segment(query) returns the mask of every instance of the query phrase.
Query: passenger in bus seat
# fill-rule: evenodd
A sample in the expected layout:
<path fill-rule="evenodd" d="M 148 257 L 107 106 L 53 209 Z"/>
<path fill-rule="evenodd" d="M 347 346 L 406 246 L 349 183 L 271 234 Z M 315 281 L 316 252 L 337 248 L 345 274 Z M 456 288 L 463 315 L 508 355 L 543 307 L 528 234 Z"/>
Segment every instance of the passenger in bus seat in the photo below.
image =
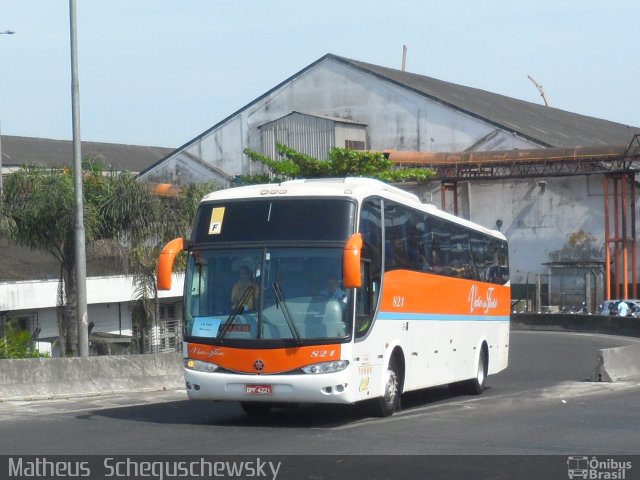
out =
<path fill-rule="evenodd" d="M 420 264 L 418 252 L 414 249 L 406 250 L 403 238 L 399 237 L 394 237 L 386 247 L 386 262 L 387 267 L 396 268 L 419 269 Z"/>
<path fill-rule="evenodd" d="M 429 271 L 436 273 L 443 273 L 443 265 L 444 263 L 442 257 L 436 250 L 432 249 L 430 253 L 430 259 L 428 262 L 429 267 Z"/>

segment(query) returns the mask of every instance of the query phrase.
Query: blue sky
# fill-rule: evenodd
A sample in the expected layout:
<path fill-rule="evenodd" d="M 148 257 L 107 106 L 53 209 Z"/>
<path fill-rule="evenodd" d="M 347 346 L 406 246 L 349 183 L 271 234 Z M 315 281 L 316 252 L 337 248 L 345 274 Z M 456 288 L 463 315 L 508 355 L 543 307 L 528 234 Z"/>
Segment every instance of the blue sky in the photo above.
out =
<path fill-rule="evenodd" d="M 413 72 L 538 103 L 543 102 L 527 74 L 543 85 L 551 106 L 640 127 L 640 63 L 638 59 L 640 4 L 637 0 L 582 1 L 564 0 L 468 0 L 325 1 L 284 0 L 77 0 L 81 126 L 82 140 L 178 147 L 328 52 L 392 68 L 400 68 L 403 43 L 408 47 L 407 70 Z M 67 0 L 0 0 L 0 31 L 15 30 L 16 35 L 0 35 L 0 121 L 3 134 L 71 139 L 69 8 Z"/>

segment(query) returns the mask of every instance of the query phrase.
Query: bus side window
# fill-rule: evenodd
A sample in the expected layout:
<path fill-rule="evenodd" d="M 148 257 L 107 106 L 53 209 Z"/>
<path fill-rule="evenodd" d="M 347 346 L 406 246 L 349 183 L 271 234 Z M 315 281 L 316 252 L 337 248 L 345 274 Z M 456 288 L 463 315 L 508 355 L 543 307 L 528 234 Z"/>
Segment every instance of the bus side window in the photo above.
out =
<path fill-rule="evenodd" d="M 487 280 L 492 283 L 496 283 L 502 285 L 506 284 L 509 280 L 509 276 L 508 255 L 506 246 L 506 242 L 500 241 L 493 238 L 489 243 L 489 253 L 490 261 L 492 265 L 490 269 L 491 273 L 490 278 Z"/>
<path fill-rule="evenodd" d="M 379 287 L 379 283 L 371 278 L 371 262 L 367 261 L 362 261 L 362 287 L 357 290 L 356 312 L 355 333 L 356 337 L 362 337 L 367 333 L 371 325 L 373 317 L 377 304 Z"/>

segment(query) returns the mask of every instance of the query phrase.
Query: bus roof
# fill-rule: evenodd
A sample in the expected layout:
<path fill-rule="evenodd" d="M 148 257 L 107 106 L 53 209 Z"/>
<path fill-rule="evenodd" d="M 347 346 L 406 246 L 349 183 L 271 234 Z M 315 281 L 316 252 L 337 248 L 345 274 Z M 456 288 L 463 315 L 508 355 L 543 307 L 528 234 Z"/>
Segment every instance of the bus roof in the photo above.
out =
<path fill-rule="evenodd" d="M 257 198 L 310 197 L 337 197 L 354 198 L 360 201 L 369 196 L 376 195 L 429 213 L 442 218 L 502 239 L 506 239 L 502 233 L 482 226 L 443 211 L 431 204 L 423 204 L 417 195 L 411 193 L 378 180 L 361 177 L 346 177 L 344 178 L 301 179 L 287 181 L 277 184 L 267 184 L 251 185 L 215 191 L 208 194 L 202 199 L 202 203 L 214 201 Z"/>

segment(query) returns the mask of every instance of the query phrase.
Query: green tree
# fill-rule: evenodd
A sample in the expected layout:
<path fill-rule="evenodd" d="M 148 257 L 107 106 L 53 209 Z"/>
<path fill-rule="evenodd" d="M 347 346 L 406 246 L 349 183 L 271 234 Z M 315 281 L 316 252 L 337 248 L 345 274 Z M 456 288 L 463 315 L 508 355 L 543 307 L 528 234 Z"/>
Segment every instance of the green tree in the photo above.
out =
<path fill-rule="evenodd" d="M 433 177 L 435 172 L 429 169 L 397 167 L 383 154 L 379 152 L 361 151 L 335 147 L 330 150 L 328 160 L 321 160 L 299 152 L 281 144 L 277 144 L 276 148 L 279 158 L 273 159 L 247 148 L 243 152 L 253 161 L 258 162 L 268 167 L 271 175 L 261 174 L 241 177 L 242 183 L 279 182 L 286 179 L 302 178 L 341 177 L 347 176 L 367 177 L 389 182 L 425 181 Z"/>
<path fill-rule="evenodd" d="M 32 336 L 30 332 L 17 327 L 8 322 L 4 328 L 3 336 L 0 339 L 0 359 L 38 358 L 48 356 L 40 353 L 32 347 Z"/>
<path fill-rule="evenodd" d="M 97 161 L 83 162 L 84 214 L 87 247 L 98 253 L 116 244 L 133 272 L 150 272 L 155 266 L 153 254 L 166 240 L 189 233 L 188 225 L 193 219 L 198 197 L 208 185 L 186 188 L 176 198 L 163 198 L 152 194 L 145 184 L 137 181 L 132 173 L 125 172 L 105 171 Z M 10 176 L 6 181 L 3 200 L 0 206 L 0 231 L 15 244 L 51 253 L 60 266 L 58 297 L 58 327 L 60 344 L 66 355 L 75 355 L 77 351 L 77 284 L 75 274 L 73 191 L 73 176 L 70 168 L 56 169 L 27 166 Z M 139 292 L 147 294 L 147 290 L 138 285 Z M 143 277 L 135 276 L 136 281 Z"/>

